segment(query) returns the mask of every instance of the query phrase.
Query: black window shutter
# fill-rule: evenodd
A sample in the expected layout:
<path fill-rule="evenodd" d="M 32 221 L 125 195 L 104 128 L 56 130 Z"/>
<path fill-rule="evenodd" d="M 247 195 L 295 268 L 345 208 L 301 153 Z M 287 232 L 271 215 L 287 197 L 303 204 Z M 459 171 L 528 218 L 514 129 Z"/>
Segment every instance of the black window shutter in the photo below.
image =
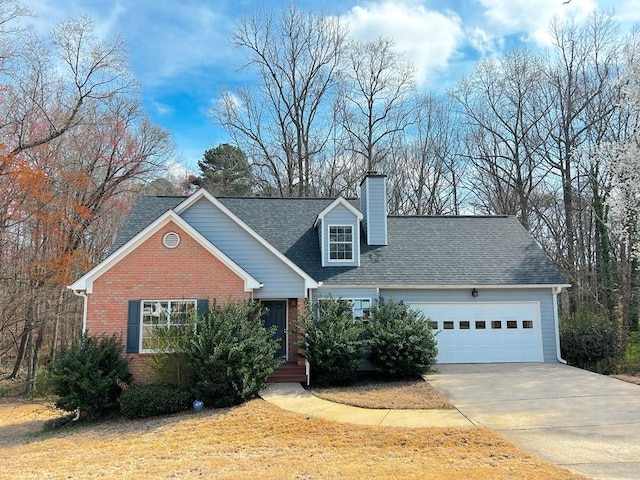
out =
<path fill-rule="evenodd" d="M 209 309 L 209 300 L 207 299 L 198 299 L 197 302 L 197 312 L 198 316 L 200 316 L 207 312 Z"/>
<path fill-rule="evenodd" d="M 128 305 L 128 319 L 127 328 L 126 351 L 128 353 L 139 353 L 140 331 L 140 300 L 129 300 Z"/>

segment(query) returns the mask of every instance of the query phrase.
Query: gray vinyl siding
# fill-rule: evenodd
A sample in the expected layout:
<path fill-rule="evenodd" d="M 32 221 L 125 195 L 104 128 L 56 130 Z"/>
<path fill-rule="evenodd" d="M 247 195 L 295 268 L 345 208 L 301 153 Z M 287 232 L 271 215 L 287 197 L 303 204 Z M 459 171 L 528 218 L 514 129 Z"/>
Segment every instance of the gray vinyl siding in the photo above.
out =
<path fill-rule="evenodd" d="M 354 266 L 359 266 L 360 249 L 359 222 L 357 217 L 343 205 L 337 205 L 331 211 L 326 214 L 319 227 L 322 231 L 321 239 L 322 243 L 322 266 L 327 267 Z M 329 261 L 329 226 L 345 226 L 351 226 L 353 234 L 353 261 Z"/>
<path fill-rule="evenodd" d="M 313 300 L 314 302 L 319 299 L 332 297 L 337 299 L 341 298 L 346 299 L 371 299 L 373 305 L 375 303 L 377 296 L 377 288 L 321 288 L 313 291 Z"/>
<path fill-rule="evenodd" d="M 235 222 L 205 199 L 201 199 L 181 214 L 184 219 L 204 236 L 213 244 L 265 286 L 254 291 L 254 298 L 300 298 L 305 296 L 304 279 L 284 263 Z"/>
<path fill-rule="evenodd" d="M 470 289 L 458 290 L 392 290 L 380 289 L 380 296 L 386 299 L 392 298 L 406 302 L 453 302 L 458 303 L 491 302 L 530 302 L 534 301 L 540 303 L 540 315 L 542 331 L 543 355 L 545 363 L 557 363 L 556 342 L 553 301 L 552 289 L 540 288 L 542 289 L 479 289 L 479 296 L 473 299 Z"/>
<path fill-rule="evenodd" d="M 368 245 L 387 245 L 387 210 L 386 187 L 386 178 L 383 176 L 372 176 L 365 179 L 361 186 L 361 210 L 363 214 L 363 224 L 366 235 L 366 241 Z"/>
<path fill-rule="evenodd" d="M 368 226 L 369 222 L 367 205 L 368 197 L 366 182 L 363 182 L 360 187 L 360 210 L 363 216 L 362 220 L 361 220 L 363 228 L 365 235 L 365 242 L 369 241 L 367 235 L 368 230 Z"/>

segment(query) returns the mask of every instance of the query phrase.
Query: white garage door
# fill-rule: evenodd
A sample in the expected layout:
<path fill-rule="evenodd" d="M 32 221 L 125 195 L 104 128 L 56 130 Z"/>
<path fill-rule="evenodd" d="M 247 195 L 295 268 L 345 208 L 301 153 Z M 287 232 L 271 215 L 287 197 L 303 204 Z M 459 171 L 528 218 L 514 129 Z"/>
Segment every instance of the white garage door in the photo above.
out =
<path fill-rule="evenodd" d="M 539 302 L 497 303 L 469 303 L 469 304 L 449 303 L 412 303 L 412 307 L 423 312 L 425 316 L 431 319 L 433 328 L 439 332 L 436 337 L 439 351 L 438 363 L 481 363 L 504 362 L 543 362 L 543 355 Z"/>

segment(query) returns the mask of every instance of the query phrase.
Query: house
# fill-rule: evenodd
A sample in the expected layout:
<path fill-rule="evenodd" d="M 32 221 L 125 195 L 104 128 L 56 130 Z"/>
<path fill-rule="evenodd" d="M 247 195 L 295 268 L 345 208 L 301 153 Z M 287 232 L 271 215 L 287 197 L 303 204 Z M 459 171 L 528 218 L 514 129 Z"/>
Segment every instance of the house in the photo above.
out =
<path fill-rule="evenodd" d="M 143 381 L 152 345 L 149 333 L 159 312 L 180 312 L 206 309 L 210 302 L 224 303 L 230 299 L 256 299 L 270 310 L 264 322 L 276 326 L 282 347 L 279 353 L 288 360 L 274 380 L 305 380 L 305 362 L 299 357 L 292 328 L 306 299 L 313 301 L 330 296 L 350 299 L 355 316 L 364 316 L 379 296 L 405 302 L 424 313 L 438 331 L 439 363 L 534 362 L 560 362 L 557 297 L 562 288 L 570 285 L 514 216 L 387 216 L 385 175 L 369 173 L 362 182 L 360 200 L 313 198 L 216 198 L 203 189 L 188 197 L 141 197 L 133 207 L 107 258 L 68 287 L 84 298 L 83 327 L 91 334 L 121 334 L 126 340 L 126 350 L 134 378 Z"/>

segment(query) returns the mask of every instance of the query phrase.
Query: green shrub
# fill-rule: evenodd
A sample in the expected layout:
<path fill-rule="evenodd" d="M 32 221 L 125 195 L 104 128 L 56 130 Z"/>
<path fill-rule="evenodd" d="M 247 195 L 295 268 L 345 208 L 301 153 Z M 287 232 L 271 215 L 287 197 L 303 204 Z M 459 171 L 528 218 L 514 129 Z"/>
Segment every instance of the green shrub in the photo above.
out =
<path fill-rule="evenodd" d="M 115 406 L 117 399 L 121 392 L 118 382 L 127 382 L 131 379 L 127 367 L 128 361 L 122 356 L 123 346 L 118 336 L 114 335 L 110 337 L 98 337 L 83 336 L 74 342 L 70 347 L 61 349 L 56 356 L 56 360 L 49 365 L 50 380 L 54 393 L 59 397 L 56 403 L 57 407 L 67 411 L 73 411 L 80 408 L 81 414 L 88 416 L 96 416 Z"/>
<path fill-rule="evenodd" d="M 622 353 L 621 337 L 616 322 L 598 316 L 585 310 L 581 310 L 573 316 L 562 321 L 560 330 L 561 350 L 562 356 L 571 365 L 581 368 L 607 374 L 612 373 L 617 359 Z"/>
<path fill-rule="evenodd" d="M 158 345 L 159 351 L 154 353 L 150 354 L 151 362 L 151 367 L 153 371 L 152 379 L 155 383 L 181 386 L 186 387 L 192 384 L 189 371 L 189 361 L 187 353 L 188 346 L 195 332 L 194 327 L 197 317 L 193 316 L 192 321 L 184 324 L 172 325 L 171 328 L 161 327 L 154 328 L 151 333 L 153 345 Z"/>
<path fill-rule="evenodd" d="M 266 380 L 276 369 L 282 361 L 274 357 L 280 344 L 273 336 L 276 328 L 266 329 L 262 317 L 264 310 L 259 304 L 252 302 L 230 302 L 222 308 L 213 308 L 200 317 L 197 322 L 197 333 L 191 340 L 187 348 L 191 376 L 196 395 L 208 406 L 223 407 L 238 404 L 257 395 L 260 390 L 266 386 Z"/>
<path fill-rule="evenodd" d="M 175 413 L 189 409 L 194 398 L 190 389 L 174 385 L 152 384 L 147 385 L 135 385 L 131 386 L 121 393 L 119 401 L 120 405 L 120 413 L 124 416 L 130 418 L 140 418 Z"/>
<path fill-rule="evenodd" d="M 356 377 L 356 371 L 366 349 L 366 342 L 363 338 L 363 324 L 361 320 L 353 318 L 351 302 L 339 299 L 330 298 L 320 300 L 316 307 L 317 315 L 313 314 L 312 309 L 307 306 L 307 313 L 298 320 L 300 338 L 304 356 L 311 366 L 311 372 L 314 382 L 320 385 L 344 384 L 352 382 Z"/>
<path fill-rule="evenodd" d="M 625 351 L 620 363 L 619 370 L 623 373 L 632 374 L 636 374 L 640 373 L 640 332 L 635 331 L 629 334 Z"/>
<path fill-rule="evenodd" d="M 381 297 L 371 311 L 368 326 L 368 335 L 370 339 L 370 361 L 386 376 L 392 378 L 404 378 L 420 376 L 430 371 L 435 363 L 438 351 L 435 336 L 421 312 L 409 308 L 406 304 L 396 302 L 391 298 L 387 303 Z"/>

